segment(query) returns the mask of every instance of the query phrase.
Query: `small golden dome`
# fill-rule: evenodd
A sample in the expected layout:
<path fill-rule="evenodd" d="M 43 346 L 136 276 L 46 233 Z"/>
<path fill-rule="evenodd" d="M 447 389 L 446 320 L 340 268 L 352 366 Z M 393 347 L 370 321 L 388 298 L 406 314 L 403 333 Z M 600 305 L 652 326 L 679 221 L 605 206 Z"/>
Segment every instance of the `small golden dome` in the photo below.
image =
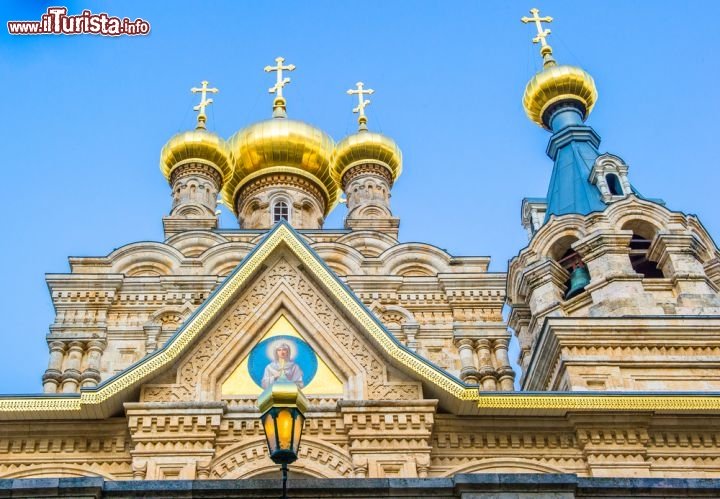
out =
<path fill-rule="evenodd" d="M 251 125 L 239 131 L 229 139 L 228 143 L 235 159 L 235 173 L 223 189 L 223 202 L 235 212 L 234 200 L 239 189 L 251 180 L 270 173 L 292 173 L 307 178 L 315 183 L 325 194 L 327 203 L 325 209 L 326 216 L 336 204 L 339 196 L 339 188 L 331 177 L 330 168 L 334 146 L 334 140 L 322 131 L 306 123 L 284 118 L 275 118 Z"/>
<path fill-rule="evenodd" d="M 388 170 L 394 182 L 400 175 L 402 171 L 402 152 L 392 139 L 381 134 L 363 130 L 355 134 L 346 137 L 336 145 L 331 174 L 339 186 L 344 174 L 352 167 L 358 164 L 367 163 L 379 164 Z"/>
<path fill-rule="evenodd" d="M 544 121 L 546 111 L 555 104 L 564 100 L 572 100 L 580 104 L 584 120 L 588 117 L 597 101 L 598 95 L 593 78 L 581 68 L 567 65 L 552 65 L 536 74 L 527 84 L 523 99 L 523 106 L 530 120 L 545 128 L 550 129 L 549 124 Z"/>
<path fill-rule="evenodd" d="M 214 134 L 203 129 L 197 129 L 176 134 L 166 143 L 161 152 L 160 167 L 163 174 L 169 183 L 173 171 L 176 167 L 192 162 L 197 162 L 207 164 L 219 172 L 225 184 L 231 178 L 233 171 L 233 163 L 231 151 L 226 141 Z"/>

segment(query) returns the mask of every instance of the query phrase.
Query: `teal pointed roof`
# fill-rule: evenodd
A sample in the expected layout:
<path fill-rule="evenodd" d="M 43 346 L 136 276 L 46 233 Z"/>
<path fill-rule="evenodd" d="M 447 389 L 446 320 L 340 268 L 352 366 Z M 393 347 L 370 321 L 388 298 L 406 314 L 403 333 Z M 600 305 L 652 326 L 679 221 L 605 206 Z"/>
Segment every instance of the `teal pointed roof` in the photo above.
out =
<path fill-rule="evenodd" d="M 547 154 L 554 160 L 554 164 L 547 195 L 547 209 L 545 221 L 552 215 L 558 216 L 571 213 L 585 215 L 592 212 L 605 210 L 606 205 L 598 188 L 590 182 L 589 178 L 593 165 L 600 154 L 597 148 L 600 142 L 600 137 L 591 127 L 583 125 L 572 125 L 562 128 L 553 135 L 548 145 Z"/>

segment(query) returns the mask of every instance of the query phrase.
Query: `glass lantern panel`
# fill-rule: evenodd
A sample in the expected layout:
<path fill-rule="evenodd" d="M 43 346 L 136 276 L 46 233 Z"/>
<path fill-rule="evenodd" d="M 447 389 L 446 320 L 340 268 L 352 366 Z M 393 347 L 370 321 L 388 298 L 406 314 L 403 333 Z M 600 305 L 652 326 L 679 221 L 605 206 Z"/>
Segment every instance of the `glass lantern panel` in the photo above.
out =
<path fill-rule="evenodd" d="M 299 451 L 300 440 L 304 423 L 304 416 L 298 411 L 295 419 L 294 426 L 295 426 L 294 431 L 294 448 L 295 452 Z"/>
<path fill-rule="evenodd" d="M 288 408 L 283 408 L 278 411 L 276 416 L 278 440 L 279 448 L 286 450 L 292 449 L 292 433 L 294 424 L 292 410 Z"/>
<path fill-rule="evenodd" d="M 262 418 L 262 422 L 267 440 L 269 450 L 271 454 L 274 453 L 277 448 L 277 441 L 276 432 L 275 419 L 272 414 L 272 409 L 264 414 Z"/>

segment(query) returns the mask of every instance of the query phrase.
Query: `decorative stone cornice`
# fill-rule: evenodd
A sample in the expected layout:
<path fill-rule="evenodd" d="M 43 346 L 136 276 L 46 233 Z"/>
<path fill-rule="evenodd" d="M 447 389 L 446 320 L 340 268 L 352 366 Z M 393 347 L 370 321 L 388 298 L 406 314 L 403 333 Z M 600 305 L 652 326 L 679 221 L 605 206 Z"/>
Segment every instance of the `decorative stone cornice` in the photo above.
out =
<path fill-rule="evenodd" d="M 213 181 L 217 190 L 221 189 L 223 184 L 221 174 L 213 167 L 205 163 L 193 162 L 189 162 L 175 168 L 172 172 L 170 178 L 170 184 L 173 185 L 177 181 L 185 177 L 200 175 Z"/>
<path fill-rule="evenodd" d="M 606 229 L 600 229 L 595 231 L 586 237 L 574 243 L 572 246 L 580 255 L 585 263 L 589 262 L 607 254 L 629 254 L 629 245 L 632 238 L 632 231 L 626 230 L 621 231 Z"/>
<path fill-rule="evenodd" d="M 370 174 L 380 176 L 387 182 L 389 187 L 392 187 L 393 183 L 392 175 L 387 168 L 379 164 L 373 163 L 361 163 L 350 168 L 342 177 L 341 184 L 344 192 L 348 184 L 355 178 L 361 175 Z"/>
<path fill-rule="evenodd" d="M 519 287 L 519 295 L 529 297 L 534 290 L 545 284 L 551 284 L 558 287 L 559 289 L 563 289 L 569 276 L 568 272 L 554 260 L 548 258 L 532 265 L 523 272 Z"/>
<path fill-rule="evenodd" d="M 657 262 L 659 266 L 663 267 L 671 254 L 685 254 L 693 256 L 697 259 L 702 253 L 707 252 L 707 248 L 703 245 L 702 241 L 691 232 L 679 233 L 672 233 L 662 232 L 657 234 L 648 251 L 648 258 Z"/>
<path fill-rule="evenodd" d="M 242 213 L 242 206 L 246 200 L 251 199 L 253 195 L 262 190 L 279 186 L 292 187 L 301 190 L 314 198 L 319 204 L 324 213 L 328 200 L 324 192 L 313 182 L 307 178 L 289 173 L 279 172 L 275 172 L 255 178 L 240 188 L 235 197 L 235 205 L 238 213 Z"/>

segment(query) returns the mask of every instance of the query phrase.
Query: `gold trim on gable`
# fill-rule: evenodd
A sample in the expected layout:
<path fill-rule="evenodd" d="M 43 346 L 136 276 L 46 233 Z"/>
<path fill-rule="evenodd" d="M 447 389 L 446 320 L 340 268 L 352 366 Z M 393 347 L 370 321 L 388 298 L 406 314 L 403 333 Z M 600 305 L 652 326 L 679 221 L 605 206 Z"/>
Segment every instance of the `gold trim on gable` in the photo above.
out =
<path fill-rule="evenodd" d="M 561 411 L 589 410 L 702 411 L 720 411 L 720 396 L 716 394 L 703 395 L 675 394 L 642 395 L 632 394 L 581 394 L 549 392 L 545 394 L 508 393 L 503 395 L 481 395 L 476 387 L 470 387 L 400 345 L 377 321 L 372 315 L 332 273 L 284 221 L 271 231 L 225 281 L 168 342 L 163 348 L 95 388 L 81 390 L 80 394 L 0 397 L 0 417 L 4 419 L 36 419 L 54 417 L 106 418 L 121 410 L 123 400 L 121 396 L 139 387 L 140 383 L 177 359 L 201 333 L 279 245 L 284 242 L 326 289 L 365 330 L 387 355 L 400 364 L 417 374 L 421 381 L 431 384 L 458 401 L 477 401 L 477 410 L 496 410 L 500 411 L 535 410 Z"/>

